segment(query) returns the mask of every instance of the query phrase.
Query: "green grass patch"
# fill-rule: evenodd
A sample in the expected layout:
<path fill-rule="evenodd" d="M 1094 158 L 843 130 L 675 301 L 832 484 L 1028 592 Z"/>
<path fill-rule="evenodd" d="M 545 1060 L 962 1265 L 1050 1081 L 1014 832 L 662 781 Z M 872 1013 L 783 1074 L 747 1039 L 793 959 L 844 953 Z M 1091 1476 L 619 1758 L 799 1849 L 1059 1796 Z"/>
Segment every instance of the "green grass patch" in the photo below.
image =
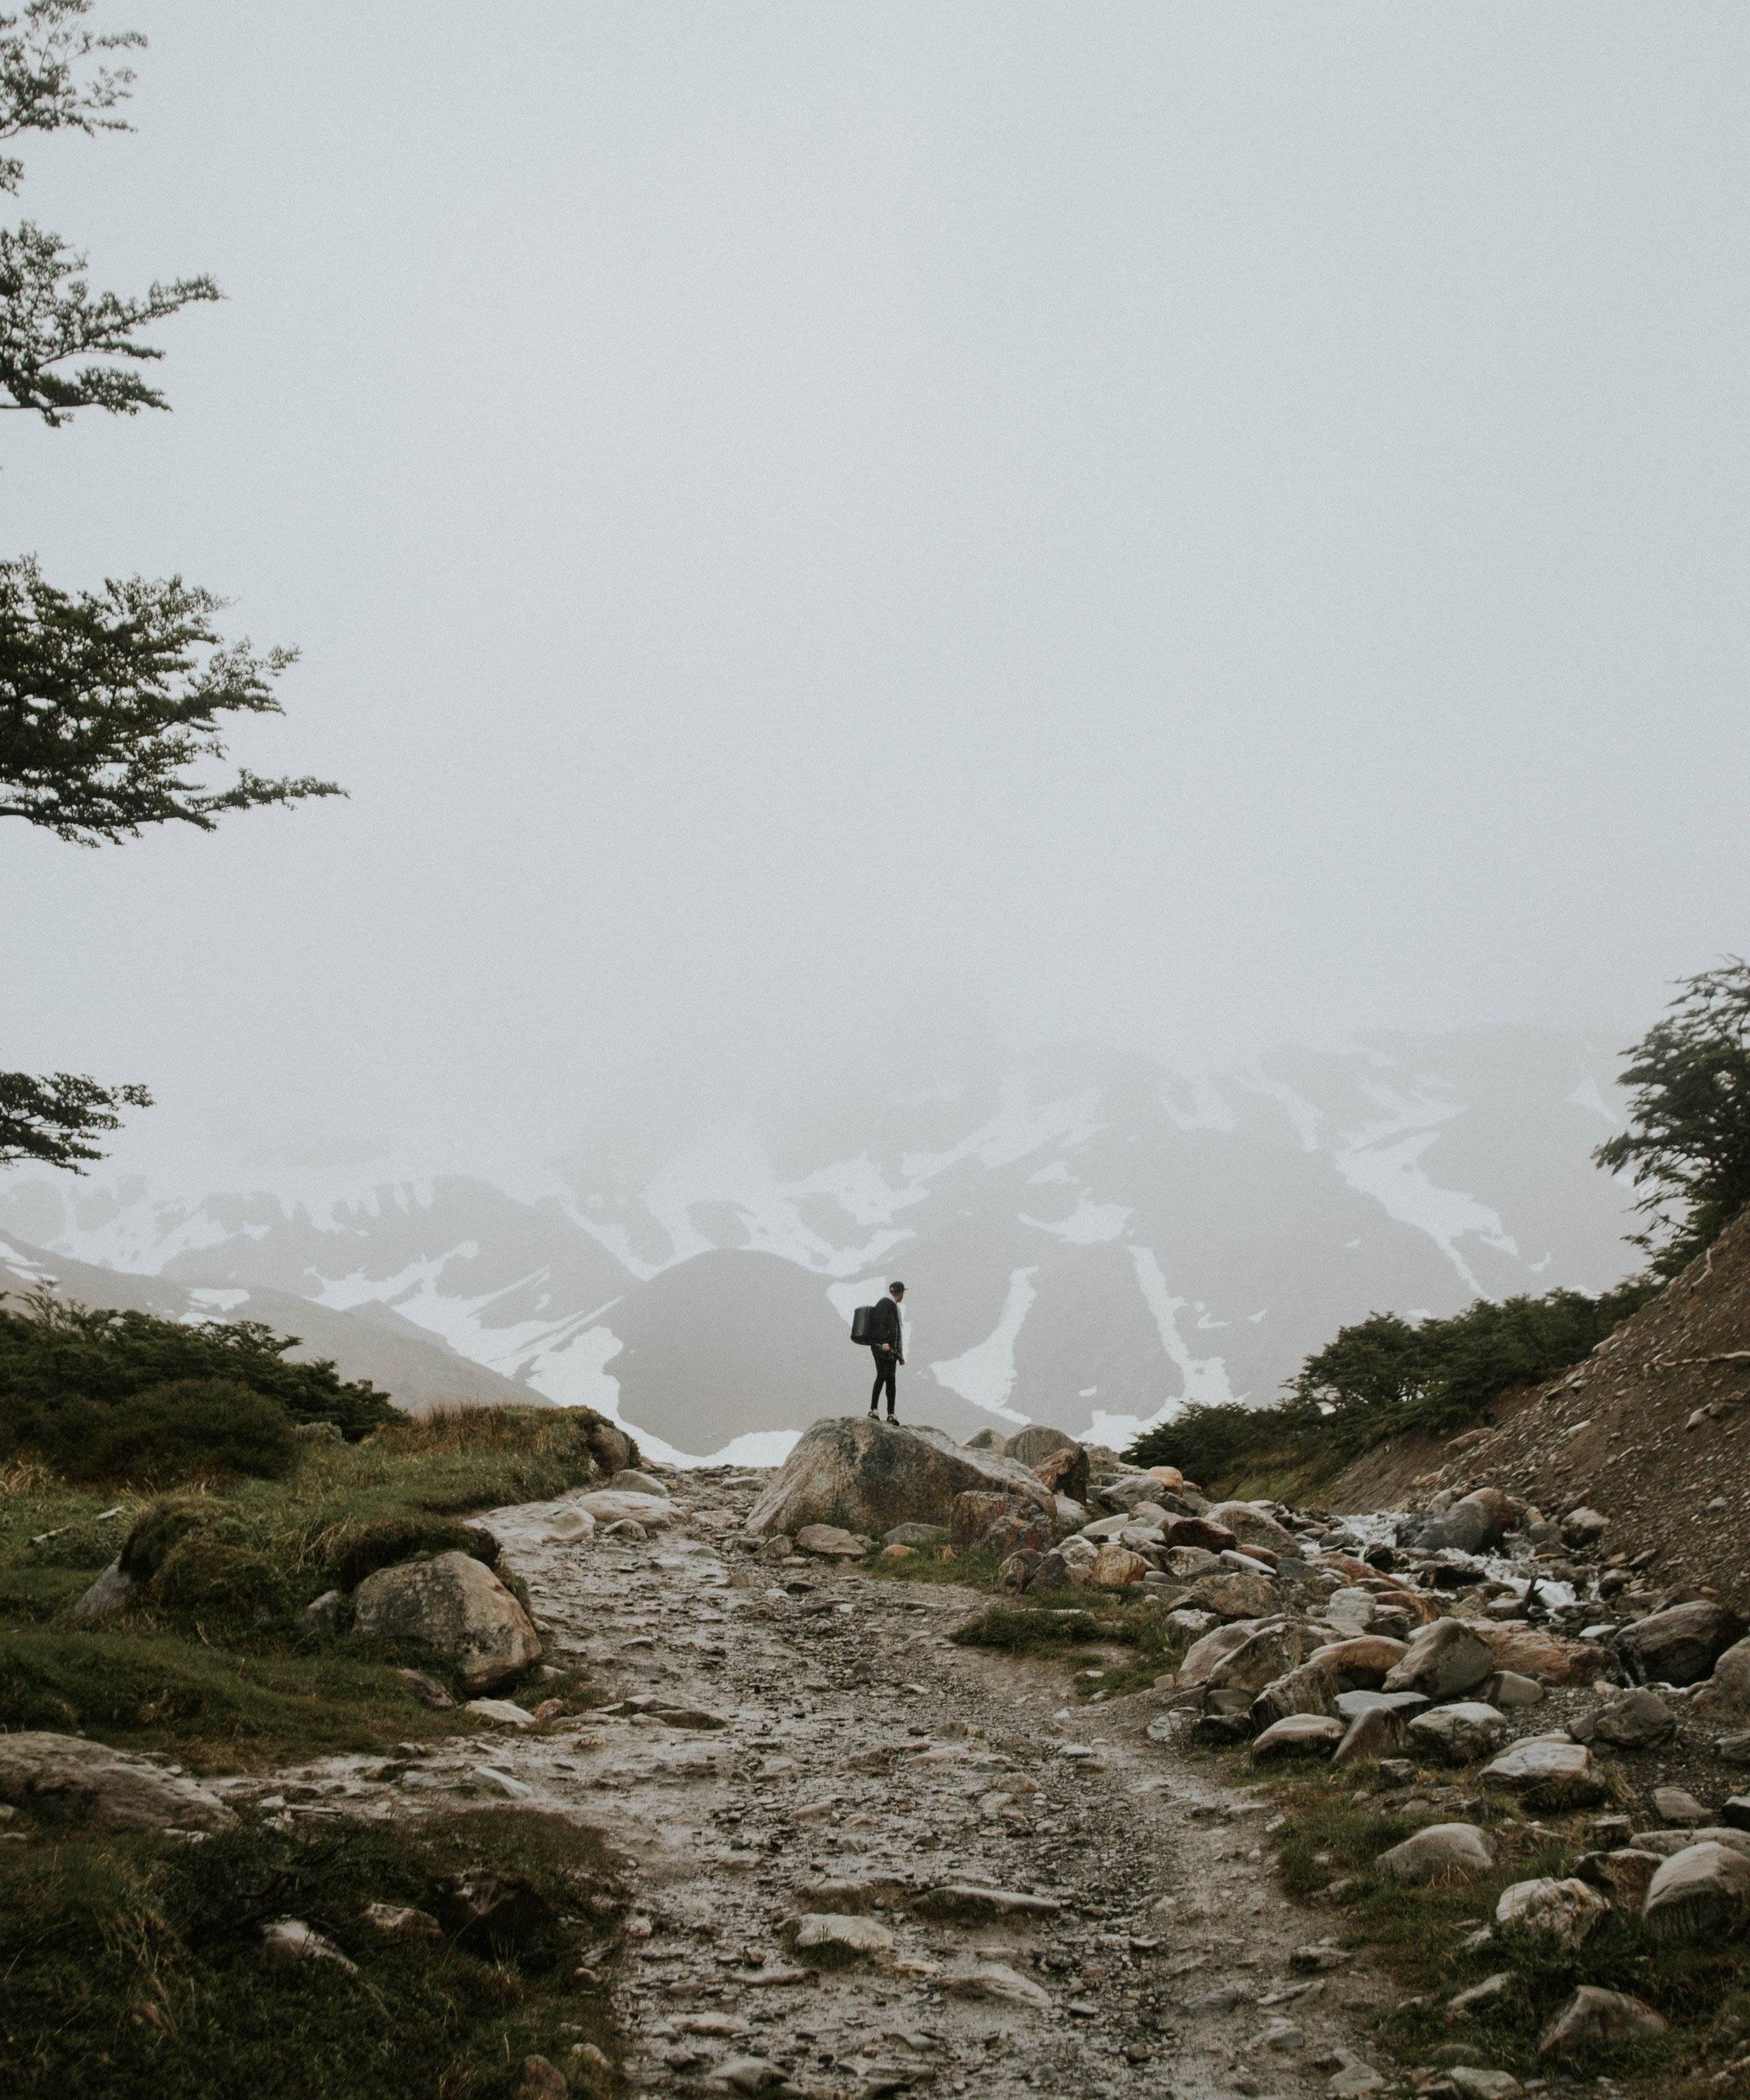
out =
<path fill-rule="evenodd" d="M 1025 1601 L 990 1605 L 955 1630 L 950 1638 L 961 1645 L 1078 1659 L 1088 1648 L 1130 1649 L 1132 1659 L 1122 1663 L 1105 1662 L 1102 1678 L 1078 1685 L 1084 1696 L 1120 1696 L 1150 1688 L 1157 1678 L 1175 1667 L 1187 1644 L 1181 1630 L 1166 1624 L 1170 1607 L 1127 1592 L 1083 1590 L 1071 1592 L 1053 1606 Z"/>
<path fill-rule="evenodd" d="M 267 2100 L 503 2100 L 522 2058 L 537 2053 L 562 2066 L 577 2093 L 606 2097 L 616 2080 L 571 2049 L 588 2042 L 617 2060 L 620 2042 L 603 1988 L 574 1980 L 580 1964 L 600 1976 L 612 1961 L 624 1893 L 599 1839 L 563 1820 L 522 1811 L 486 1811 L 407 1826 L 355 1823 L 284 1833 L 256 1824 L 188 1846 L 143 1838 L 73 1841 L 51 1848 L 0 1846 L 0 2015 L 10 2091 L 23 2100 L 56 2100 L 72 2089 L 92 2100 L 201 2100 L 243 2093 Z M 484 1872 L 518 1883 L 519 1929 L 495 1935 L 466 1922 L 452 1878 Z M 287 1915 L 304 1920 L 357 1965 L 355 1974 L 326 1961 L 271 1966 L 259 1954 L 261 1926 Z M 370 1903 L 409 1906 L 441 1921 L 437 1935 L 387 1936 L 364 1917 Z"/>
<path fill-rule="evenodd" d="M 0 1727 L 82 1730 L 127 1745 L 171 1749 L 204 1769 L 249 1767 L 345 1750 L 372 1751 L 473 1724 L 418 1705 L 394 1668 L 412 1664 L 455 1686 L 441 1662 L 415 1651 L 373 1651 L 349 1633 L 317 1638 L 299 1630 L 298 1612 L 318 1595 L 412 1555 L 452 1549 L 490 1552 L 465 1512 L 558 1495 L 590 1478 L 596 1417 L 588 1411 L 513 1409 L 393 1423 L 357 1444 L 312 1440 L 289 1478 L 246 1480 L 152 1499 L 73 1487 L 40 1465 L 18 1465 L 0 1477 Z M 103 1568 L 119 1556 L 144 1586 L 123 1613 L 89 1625 L 70 1621 L 66 1612 Z"/>
<path fill-rule="evenodd" d="M 1290 1820 L 1277 1838 L 1278 1868 L 1290 1894 L 1307 1898 L 1341 1878 L 1352 1882 L 1345 1902 L 1328 1913 L 1336 1938 L 1380 1962 L 1400 1987 L 1400 1996 L 1381 2023 L 1391 2045 L 1412 2062 L 1452 2041 L 1475 2045 L 1477 2062 L 1526 2077 L 1549 2074 L 1549 2063 L 1536 2055 L 1538 2036 L 1580 1983 L 1627 1992 L 1652 2005 L 1673 2023 L 1669 2036 L 1607 2053 L 1582 2069 L 1668 2080 L 1700 2065 L 1713 2037 L 1750 2017 L 1750 1948 L 1741 1940 L 1677 1948 L 1645 1937 L 1635 1916 L 1614 1912 L 1578 1949 L 1562 1950 L 1532 1936 L 1494 1934 L 1487 1947 L 1467 1952 L 1463 1942 L 1480 1926 L 1492 1924 L 1499 1895 L 1511 1883 L 1543 1876 L 1566 1877 L 1588 1844 L 1580 1828 L 1529 1826 L 1505 1802 L 1491 1803 L 1480 1817 L 1498 1852 L 1496 1870 L 1476 1879 L 1408 1888 L 1373 1871 L 1378 1855 L 1418 1829 L 1452 1815 L 1395 1811 L 1389 1796 L 1356 1794 L 1351 1784 L 1325 1773 L 1267 1782 Z M 1448 2021 L 1445 2007 L 1456 1994 L 1503 1971 L 1512 1979 L 1507 1996 L 1474 2018 Z"/>
<path fill-rule="evenodd" d="M 995 1590 L 1002 1556 L 982 1554 L 957 1555 L 943 1546 L 915 1549 L 906 1559 L 884 1560 L 878 1551 L 862 1564 L 863 1572 L 898 1582 L 950 1585 L 988 1591 Z"/>

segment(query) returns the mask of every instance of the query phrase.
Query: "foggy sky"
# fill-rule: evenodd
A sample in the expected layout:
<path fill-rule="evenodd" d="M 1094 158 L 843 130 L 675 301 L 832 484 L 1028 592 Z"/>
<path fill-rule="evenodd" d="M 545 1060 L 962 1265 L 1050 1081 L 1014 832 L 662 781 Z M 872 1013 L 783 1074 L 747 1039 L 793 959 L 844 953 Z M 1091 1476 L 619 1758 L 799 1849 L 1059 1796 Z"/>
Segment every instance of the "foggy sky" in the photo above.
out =
<path fill-rule="evenodd" d="M 230 296 L 159 331 L 174 415 L 0 428 L 0 537 L 66 583 L 177 571 L 235 598 L 234 629 L 303 646 L 280 722 L 238 739 L 252 765 L 336 776 L 351 799 L 92 853 L 0 827 L 5 1062 L 148 1081 L 161 1128 L 240 1145 L 445 1132 L 563 1141 L 601 1104 L 774 1085 L 945 1033 L 1021 1044 L 1067 1035 L 1216 1057 L 1295 1035 L 1509 1019 L 1638 1034 L 1678 975 L 1746 946 L 1746 262 L 1750 20 L 1735 6 L 976 4 L 613 4 L 113 0 L 103 22 L 149 32 L 132 138 L 29 142 L 21 211 L 86 244 L 103 285 L 209 269 Z"/>

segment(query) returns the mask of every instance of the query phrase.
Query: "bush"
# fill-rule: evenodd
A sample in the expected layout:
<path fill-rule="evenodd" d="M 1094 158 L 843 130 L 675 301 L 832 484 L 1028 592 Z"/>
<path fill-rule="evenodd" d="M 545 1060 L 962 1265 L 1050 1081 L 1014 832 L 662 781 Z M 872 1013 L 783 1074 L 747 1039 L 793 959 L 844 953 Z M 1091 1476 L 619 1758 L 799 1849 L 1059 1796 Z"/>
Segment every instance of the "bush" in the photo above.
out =
<path fill-rule="evenodd" d="M 117 1408 L 155 1389 L 188 1382 L 223 1381 L 276 1404 L 293 1423 L 332 1422 L 353 1440 L 397 1417 L 386 1396 L 364 1382 L 342 1382 L 331 1361 L 296 1364 L 286 1360 L 298 1338 L 279 1335 L 257 1321 L 188 1326 L 137 1311 L 95 1311 L 38 1290 L 0 1307 L 0 1455 L 46 1456 L 55 1463 L 74 1462 Z"/>
<path fill-rule="evenodd" d="M 1127 1454 L 1135 1463 L 1174 1465 L 1208 1486 L 1263 1457 L 1301 1463 L 1312 1458 L 1339 1465 L 1389 1436 L 1404 1432 L 1446 1434 L 1473 1419 L 1502 1392 L 1531 1383 L 1586 1357 L 1610 1331 L 1652 1295 L 1655 1284 L 1639 1278 L 1595 1299 L 1567 1290 L 1495 1303 L 1479 1299 L 1459 1314 L 1412 1323 L 1395 1314 L 1378 1313 L 1345 1328 L 1307 1361 L 1279 1405 L 1254 1408 L 1237 1403 L 1188 1408 L 1176 1420 L 1139 1438 Z"/>
<path fill-rule="evenodd" d="M 151 1582 L 175 1546 L 193 1530 L 213 1523 L 225 1507 L 203 1497 L 182 1496 L 163 1498 L 148 1507 L 137 1519 L 125 1542 L 119 1557 L 121 1572 L 139 1582 Z"/>
<path fill-rule="evenodd" d="M 72 1478 L 124 1480 L 148 1485 L 243 1476 L 276 1480 L 290 1474 L 300 1457 L 300 1445 L 290 1418 L 282 1405 L 233 1380 L 186 1379 L 151 1388 L 104 1409 L 83 1448 L 64 1458 L 65 1469 Z"/>
<path fill-rule="evenodd" d="M 280 1616 L 289 1610 L 292 1597 L 284 1569 L 240 1536 L 227 1535 L 228 1526 L 195 1530 L 179 1540 L 165 1558 L 153 1583 L 155 1599 L 174 1612 L 266 1619 Z"/>

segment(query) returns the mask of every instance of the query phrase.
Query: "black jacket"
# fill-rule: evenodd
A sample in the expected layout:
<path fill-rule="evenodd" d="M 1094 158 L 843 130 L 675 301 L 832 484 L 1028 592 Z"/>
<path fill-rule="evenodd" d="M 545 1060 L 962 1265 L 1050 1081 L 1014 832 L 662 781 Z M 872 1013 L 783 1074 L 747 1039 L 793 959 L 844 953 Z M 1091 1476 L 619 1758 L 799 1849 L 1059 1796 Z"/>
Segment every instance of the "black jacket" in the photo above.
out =
<path fill-rule="evenodd" d="M 872 1308 L 870 1330 L 871 1345 L 879 1357 L 884 1353 L 881 1345 L 887 1344 L 902 1360 L 903 1337 L 899 1305 L 890 1295 L 878 1300 Z"/>

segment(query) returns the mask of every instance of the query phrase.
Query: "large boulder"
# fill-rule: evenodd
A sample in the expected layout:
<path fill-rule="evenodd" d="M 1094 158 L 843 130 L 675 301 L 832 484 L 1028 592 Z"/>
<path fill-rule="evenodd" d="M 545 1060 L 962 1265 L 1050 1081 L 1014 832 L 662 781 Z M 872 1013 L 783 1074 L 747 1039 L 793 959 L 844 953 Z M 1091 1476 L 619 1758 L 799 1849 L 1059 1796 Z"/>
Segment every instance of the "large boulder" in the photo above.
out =
<path fill-rule="evenodd" d="M 1322 1666 L 1337 1693 L 1358 1690 L 1377 1691 L 1382 1688 L 1386 1676 L 1407 1654 L 1407 1643 L 1382 1635 L 1363 1635 L 1347 1640 L 1328 1643 L 1316 1649 L 1308 1660 Z"/>
<path fill-rule="evenodd" d="M 1265 1684 L 1252 1703 L 1250 1714 L 1254 1724 L 1263 1729 L 1278 1720 L 1296 1714 L 1335 1715 L 1334 1692 L 1329 1676 L 1316 1662 L 1310 1661 L 1288 1670 Z"/>
<path fill-rule="evenodd" d="M 1194 1641 L 1185 1654 L 1177 1674 L 1179 1685 L 1191 1687 L 1206 1683 L 1219 1664 L 1247 1643 L 1259 1630 L 1256 1623 L 1238 1621 L 1219 1626 Z"/>
<path fill-rule="evenodd" d="M 48 1732 L 0 1733 L 0 1799 L 57 1823 L 110 1830 L 157 1830 L 170 1828 L 214 1833 L 230 1829 L 236 1820 L 232 1810 L 195 1781 L 134 1754 L 79 1737 Z"/>
<path fill-rule="evenodd" d="M 1638 1688 L 1607 1696 L 1589 1718 L 1570 1725 L 1577 1740 L 1602 1741 L 1621 1749 L 1645 1749 L 1669 1740 L 1676 1732 L 1676 1715 L 1658 1694 L 1645 1688 Z"/>
<path fill-rule="evenodd" d="M 1199 1549 L 1214 1555 L 1234 1547 L 1237 1542 L 1236 1535 L 1225 1524 L 1214 1522 L 1207 1517 L 1194 1515 L 1175 1518 L 1163 1530 L 1164 1542 L 1169 1549 Z"/>
<path fill-rule="evenodd" d="M 1086 1453 L 1078 1445 L 1049 1451 L 1031 1470 L 1041 1483 L 1061 1503 L 1067 1501 L 1079 1507 L 1085 1504 L 1089 1493 L 1088 1462 Z"/>
<path fill-rule="evenodd" d="M 1252 1745 L 1253 1756 L 1259 1760 L 1296 1756 L 1329 1757 L 1344 1737 L 1344 1723 L 1331 1716 L 1303 1712 L 1290 1714 L 1273 1723 L 1259 1734 Z"/>
<path fill-rule="evenodd" d="M 1007 1454 L 1029 1469 L 1037 1468 L 1042 1461 L 1055 1452 L 1068 1451 L 1086 1456 L 1082 1446 L 1064 1432 L 1047 1425 L 1036 1423 L 1025 1427 L 1007 1440 L 1005 1448 Z"/>
<path fill-rule="evenodd" d="M 1052 1544 L 1052 1517 L 1037 1504 L 1007 1493 L 981 1489 L 962 1492 L 950 1505 L 948 1520 L 949 1542 L 958 1553 L 980 1552 L 1004 1555 L 1027 1549 L 1043 1552 Z M 804 1526 L 804 1532 L 818 1527 Z"/>
<path fill-rule="evenodd" d="M 1630 1674 L 1640 1683 L 1664 1682 L 1676 1685 L 1690 1685 L 1709 1676 L 1718 1657 L 1739 1640 L 1743 1632 L 1743 1622 L 1721 1604 L 1705 1599 L 1673 1605 L 1622 1628 L 1617 1636 L 1617 1644 Z"/>
<path fill-rule="evenodd" d="M 1497 1669 L 1494 1652 L 1469 1623 L 1455 1618 L 1441 1618 L 1417 1631 L 1403 1657 L 1387 1673 L 1382 1688 L 1388 1691 L 1415 1691 L 1436 1700 L 1457 1697 L 1482 1684 Z"/>
<path fill-rule="evenodd" d="M 1708 1688 L 1721 1705 L 1735 1711 L 1750 1710 L 1750 1637 L 1738 1641 L 1716 1658 Z"/>
<path fill-rule="evenodd" d="M 1654 1937 L 1664 1939 L 1717 1939 L 1743 1933 L 1750 1923 L 1750 1857 L 1714 1842 L 1694 1842 L 1663 1863 L 1653 1877 L 1642 1908 L 1642 1927 Z"/>
<path fill-rule="evenodd" d="M 1222 1656 L 1209 1673 L 1207 1681 L 1211 1690 L 1232 1690 L 1254 1694 L 1299 1664 L 1307 1645 L 1305 1628 L 1296 1621 L 1280 1620 L 1257 1627 L 1247 1639 Z M 1329 1710 L 1328 1704 L 1321 1707 L 1289 1709 L 1284 1710 Z"/>
<path fill-rule="evenodd" d="M 805 1523 L 829 1523 L 863 1534 L 879 1535 L 901 1524 L 946 1524 L 957 1496 L 968 1493 L 998 1493 L 1038 1508 L 1049 1525 L 1055 1515 L 1054 1498 L 1028 1468 L 998 1453 L 959 1447 L 945 1433 L 928 1427 L 881 1424 L 857 1417 L 822 1418 L 804 1432 L 781 1471 L 759 1495 L 747 1516 L 745 1528 L 755 1536 L 793 1535 Z"/>
<path fill-rule="evenodd" d="M 1453 1548 L 1474 1555 L 1500 1544 L 1510 1507 L 1504 1498 L 1491 1490 L 1481 1490 L 1460 1499 L 1443 1512 L 1422 1519 L 1408 1531 L 1404 1542 L 1426 1550 Z"/>
<path fill-rule="evenodd" d="M 522 1604 L 491 1571 L 465 1553 L 452 1551 L 381 1569 L 363 1582 L 353 1594 L 356 1630 L 368 1639 L 417 1643 L 435 1652 L 456 1669 L 468 1692 L 480 1693 L 509 1683 L 541 1658 L 541 1642 Z"/>
<path fill-rule="evenodd" d="M 1505 1717 L 1492 1706 L 1479 1701 L 1463 1701 L 1432 1707 L 1416 1715 L 1408 1723 L 1405 1737 L 1411 1749 L 1436 1762 L 1452 1765 L 1466 1764 L 1498 1749 L 1505 1740 L 1510 1728 Z"/>
<path fill-rule="evenodd" d="M 1498 1668 L 1535 1677 L 1551 1685 L 1589 1683 L 1598 1676 L 1604 1657 L 1595 1644 L 1520 1623 L 1473 1622 L 1473 1630 L 1491 1647 Z"/>
<path fill-rule="evenodd" d="M 1233 1620 L 1261 1617 L 1272 1611 L 1276 1593 L 1271 1579 L 1261 1574 L 1256 1576 L 1235 1572 L 1221 1572 L 1204 1576 L 1194 1582 L 1184 1601 L 1191 1608 L 1210 1611 L 1219 1618 Z"/>
<path fill-rule="evenodd" d="M 1242 1546 L 1253 1544 L 1263 1546 L 1278 1554 L 1292 1555 L 1298 1553 L 1298 1544 L 1293 1534 L 1262 1508 L 1252 1503 L 1234 1501 L 1218 1504 L 1206 1513 L 1209 1520 L 1231 1530 Z"/>

